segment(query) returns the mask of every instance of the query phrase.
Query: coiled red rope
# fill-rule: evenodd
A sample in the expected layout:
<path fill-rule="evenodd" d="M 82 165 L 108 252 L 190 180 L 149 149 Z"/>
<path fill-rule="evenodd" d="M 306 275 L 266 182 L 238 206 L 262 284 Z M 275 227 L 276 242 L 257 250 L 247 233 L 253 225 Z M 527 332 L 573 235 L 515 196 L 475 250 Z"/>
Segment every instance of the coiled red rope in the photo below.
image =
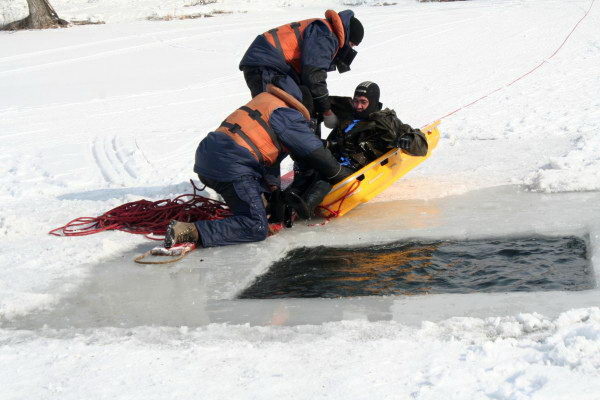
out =
<path fill-rule="evenodd" d="M 144 199 L 124 204 L 112 209 L 97 217 L 79 217 L 60 227 L 49 231 L 49 234 L 57 236 L 84 236 L 108 230 L 119 230 L 130 233 L 145 235 L 148 239 L 157 240 L 162 240 L 162 238 L 152 236 L 164 236 L 168 224 L 172 219 L 187 222 L 202 220 L 218 220 L 233 215 L 224 203 L 199 195 L 199 190 L 192 181 L 193 193 L 180 195 L 173 199 L 165 199 L 152 202 Z"/>

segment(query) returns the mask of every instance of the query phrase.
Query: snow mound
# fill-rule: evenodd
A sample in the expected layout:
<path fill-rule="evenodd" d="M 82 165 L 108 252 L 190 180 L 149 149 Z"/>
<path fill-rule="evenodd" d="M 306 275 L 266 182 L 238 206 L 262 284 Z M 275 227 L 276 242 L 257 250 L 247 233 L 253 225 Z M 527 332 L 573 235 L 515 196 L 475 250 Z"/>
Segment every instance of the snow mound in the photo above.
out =
<path fill-rule="evenodd" d="M 140 327 L 131 329 L 115 328 L 76 331 L 46 329 L 40 332 L 0 330 L 0 341 L 3 345 L 3 359 L 20 367 L 7 369 L 0 377 L 0 384 L 5 392 L 28 398 L 118 398 L 147 399 L 192 398 L 198 393 L 210 399 L 251 398 L 274 398 L 301 387 L 294 399 L 325 398 L 363 399 L 367 398 L 470 399 L 492 398 L 497 399 L 594 399 L 600 387 L 597 377 L 600 370 L 600 309 L 596 307 L 563 312 L 557 319 L 549 319 L 536 313 L 499 318 L 454 318 L 437 324 L 425 323 L 419 328 L 412 328 L 393 322 L 350 321 L 290 327 L 256 327 L 245 325 L 212 324 L 201 328 Z"/>
<path fill-rule="evenodd" d="M 578 191 L 591 191 L 600 190 L 600 130 L 596 129 L 585 134 L 578 136 L 574 141 L 573 149 L 564 156 L 552 159 L 549 163 L 531 174 L 526 179 L 525 183 L 527 188 L 534 191 L 551 192 Z"/>

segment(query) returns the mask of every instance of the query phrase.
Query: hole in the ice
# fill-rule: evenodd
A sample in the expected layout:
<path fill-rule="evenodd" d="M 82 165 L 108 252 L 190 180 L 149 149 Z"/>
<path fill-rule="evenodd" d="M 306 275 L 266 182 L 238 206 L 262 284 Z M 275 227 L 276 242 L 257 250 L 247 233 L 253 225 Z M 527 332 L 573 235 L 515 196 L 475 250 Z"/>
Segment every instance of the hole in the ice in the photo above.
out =
<path fill-rule="evenodd" d="M 295 249 L 287 253 L 284 258 L 274 263 L 266 273 L 258 277 L 253 284 L 240 294 L 239 298 L 257 298 L 340 297 L 380 295 L 411 295 L 415 294 L 563 290 L 571 291 L 591 289 L 593 285 L 590 266 L 587 258 L 586 241 L 582 238 L 570 236 L 566 237 L 552 237 L 514 238 L 460 241 L 414 242 L 398 242 L 367 247 L 342 248 L 320 247 Z"/>

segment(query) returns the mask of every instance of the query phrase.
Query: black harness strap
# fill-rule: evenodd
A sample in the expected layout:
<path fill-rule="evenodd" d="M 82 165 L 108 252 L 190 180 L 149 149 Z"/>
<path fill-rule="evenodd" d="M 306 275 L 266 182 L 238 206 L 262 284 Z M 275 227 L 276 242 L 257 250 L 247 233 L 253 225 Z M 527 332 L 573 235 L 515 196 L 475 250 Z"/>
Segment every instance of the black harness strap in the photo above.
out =
<path fill-rule="evenodd" d="M 262 115 L 259 110 L 253 109 L 247 106 L 243 106 L 238 109 L 246 112 L 254 121 L 258 122 L 261 126 L 268 134 L 271 140 L 279 152 L 281 153 L 282 147 L 277 137 L 272 129 L 266 121 L 262 117 Z"/>
<path fill-rule="evenodd" d="M 260 163 L 264 165 L 264 160 L 262 155 L 257 146 L 252 141 L 245 133 L 241 128 L 239 124 L 232 124 L 228 122 L 224 121 L 220 124 L 231 132 L 240 136 L 252 149 L 258 158 Z"/>
<path fill-rule="evenodd" d="M 268 31 L 268 33 L 270 33 L 275 43 L 276 47 L 282 55 L 284 54 L 283 51 L 283 49 L 279 38 L 277 33 L 278 29 L 279 28 L 274 28 Z"/>
<path fill-rule="evenodd" d="M 290 26 L 293 30 L 295 34 L 296 38 L 298 42 L 298 46 L 301 47 L 302 43 L 302 37 L 299 28 L 302 25 L 298 22 L 293 22 L 295 23 L 291 23 Z"/>

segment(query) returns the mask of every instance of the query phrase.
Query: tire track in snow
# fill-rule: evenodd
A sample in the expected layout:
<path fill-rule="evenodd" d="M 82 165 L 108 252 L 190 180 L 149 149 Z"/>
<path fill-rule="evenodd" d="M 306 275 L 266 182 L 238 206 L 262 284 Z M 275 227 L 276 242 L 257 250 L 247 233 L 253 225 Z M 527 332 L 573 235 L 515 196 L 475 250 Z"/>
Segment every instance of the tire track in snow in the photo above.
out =
<path fill-rule="evenodd" d="M 110 50 L 101 51 L 94 54 L 55 61 L 34 65 L 10 69 L 4 71 L 0 71 L 0 76 L 4 76 L 17 73 L 27 72 L 54 67 L 56 66 L 92 60 L 132 52 L 168 45 L 190 39 L 202 37 L 221 36 L 225 33 L 236 32 L 244 29 L 243 27 L 229 31 L 220 31 L 216 32 L 213 30 L 209 32 L 204 32 L 192 35 L 185 36 L 167 40 L 157 40 L 155 39 L 151 42 L 128 46 Z M 186 49 L 194 49 L 192 48 L 186 47 Z"/>
<path fill-rule="evenodd" d="M 420 37 L 431 37 L 440 35 L 456 29 L 458 28 L 458 25 L 462 24 L 468 21 L 478 20 L 486 16 L 483 13 L 475 17 L 472 17 L 437 25 L 432 27 L 427 27 L 422 29 L 409 31 L 410 32 L 404 32 L 400 34 L 394 35 L 385 40 L 381 41 L 362 50 L 363 53 L 368 52 L 385 45 L 398 40 L 399 38 L 434 31 L 426 36 L 420 35 Z M 438 30 L 442 27 L 448 27 L 448 29 L 442 30 Z M 391 33 L 389 29 L 386 33 Z"/>
<path fill-rule="evenodd" d="M 132 39 L 139 39 L 147 37 L 153 38 L 157 35 L 173 32 L 178 32 L 176 31 L 162 31 L 160 32 L 153 32 L 145 34 L 132 35 L 84 43 L 59 47 L 50 49 L 35 51 L 8 56 L 0 57 L 0 63 L 18 60 L 40 56 L 44 56 L 56 53 L 74 50 L 78 50 L 91 47 L 96 46 L 119 42 L 123 42 Z M 190 30 L 195 30 L 199 28 L 189 29 Z"/>
<path fill-rule="evenodd" d="M 154 47 L 161 46 L 161 43 L 151 42 L 150 43 L 140 44 L 112 50 L 101 51 L 101 52 L 95 54 L 56 61 L 24 67 L 17 68 L 3 71 L 0 72 L 0 77 L 17 73 L 29 72 L 37 70 L 49 68 L 57 66 L 85 61 L 93 60 L 110 56 L 128 53 Z"/>
<path fill-rule="evenodd" d="M 104 179 L 108 183 L 121 184 L 131 182 L 138 179 L 138 175 L 135 170 L 130 164 L 134 150 L 127 155 L 127 149 L 122 145 L 118 135 L 113 135 L 108 137 L 96 137 L 92 144 L 92 155 L 99 170 Z"/>
<path fill-rule="evenodd" d="M 148 38 L 153 39 L 155 42 L 166 43 L 158 37 L 170 34 L 175 34 L 201 30 L 198 34 L 192 35 L 188 35 L 177 38 L 169 39 L 173 41 L 183 40 L 205 34 L 214 34 L 214 26 L 203 26 L 183 29 L 163 30 L 165 31 L 143 33 L 108 39 L 100 40 L 78 44 L 65 46 L 42 50 L 0 57 L 0 63 L 47 55 L 62 52 L 73 50 L 80 50 L 86 48 L 113 43 L 122 42 L 133 39 L 141 39 Z M 220 29 L 234 26 L 239 27 L 253 26 L 255 23 L 233 23 L 218 26 Z M 224 32 L 228 32 L 226 29 Z M 232 31 L 237 31 L 238 29 Z"/>
<path fill-rule="evenodd" d="M 92 154 L 98 168 L 102 176 L 106 182 L 111 183 L 115 181 L 114 177 L 109 170 L 107 166 L 109 165 L 106 155 L 102 148 L 103 144 L 100 139 L 96 137 L 93 142 L 91 148 Z"/>
<path fill-rule="evenodd" d="M 36 134 L 40 134 L 40 133 L 48 131 L 48 129 L 47 128 L 44 128 L 40 129 L 29 130 L 13 133 L 6 134 L 4 133 L 0 133 L 0 137 L 2 140 L 17 136 L 30 136 Z"/>
<path fill-rule="evenodd" d="M 52 104 L 47 106 L 27 107 L 23 107 L 16 110 L 9 110 L 13 118 L 19 117 L 18 113 L 27 115 L 44 110 L 54 110 L 67 107 L 73 107 L 93 105 L 112 104 L 117 104 L 118 111 L 110 111 L 99 113 L 95 113 L 94 116 L 98 116 L 113 115 L 168 106 L 174 106 L 199 102 L 206 101 L 204 97 L 191 100 L 178 101 L 154 106 L 140 106 L 133 108 L 122 110 L 123 102 L 127 100 L 135 100 L 146 97 L 157 96 L 161 96 L 193 90 L 202 89 L 212 86 L 221 85 L 236 79 L 241 75 L 241 72 L 236 72 L 228 75 L 220 76 L 205 81 L 201 83 L 191 85 L 181 88 L 150 91 L 133 95 L 123 95 L 108 97 L 100 99 L 96 98 L 79 102 L 73 102 L 58 104 Z M 213 98 L 227 98 L 238 95 L 246 92 L 238 92 L 215 97 Z M 0 111 L 0 116 L 2 115 L 2 111 Z"/>
<path fill-rule="evenodd" d="M 123 169 L 130 177 L 135 179 L 138 177 L 134 170 L 130 167 L 128 160 L 125 159 L 122 146 L 118 143 L 119 137 L 115 135 L 111 140 L 112 150 L 116 156 L 118 161 L 123 168 Z"/>

